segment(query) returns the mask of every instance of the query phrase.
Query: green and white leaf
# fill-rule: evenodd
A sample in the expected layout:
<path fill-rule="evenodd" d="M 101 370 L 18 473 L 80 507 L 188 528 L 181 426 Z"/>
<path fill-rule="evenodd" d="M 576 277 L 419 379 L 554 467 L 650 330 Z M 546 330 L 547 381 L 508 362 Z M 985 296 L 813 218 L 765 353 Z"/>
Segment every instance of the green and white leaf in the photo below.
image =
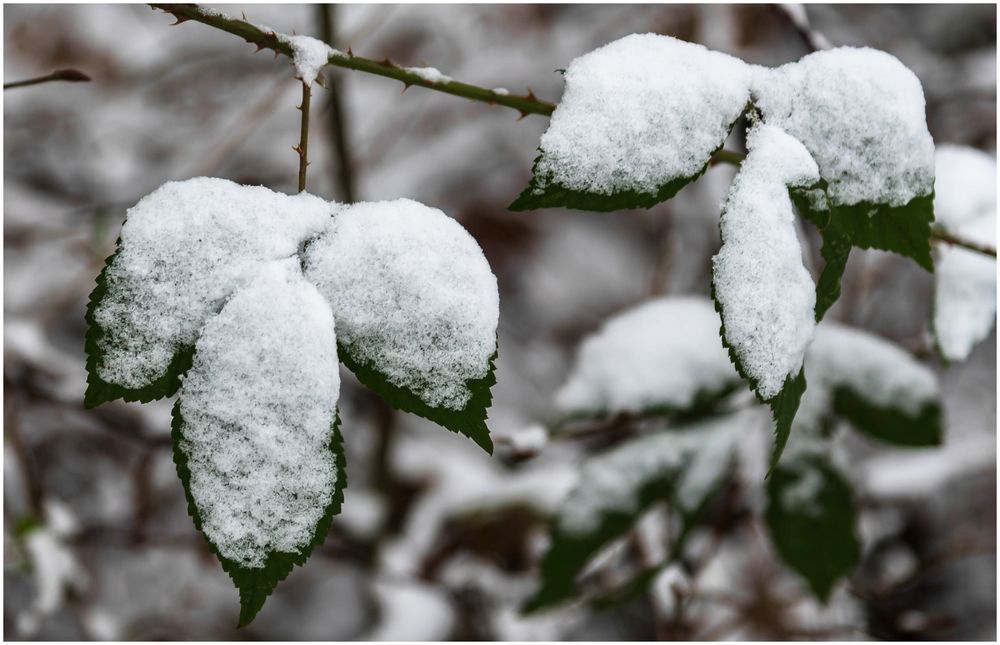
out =
<path fill-rule="evenodd" d="M 598 331 L 582 342 L 574 365 L 565 383 L 556 394 L 556 405 L 563 415 L 572 418 L 629 414 L 638 416 L 683 414 L 703 410 L 739 385 L 739 379 L 719 338 L 720 320 L 710 299 L 697 296 L 673 296 L 655 299 L 624 311 L 607 320 Z"/>
<path fill-rule="evenodd" d="M 804 451 L 789 456 L 773 469 L 767 485 L 767 508 L 765 518 L 775 548 L 785 563 L 803 577 L 819 600 L 827 601 L 836 582 L 850 572 L 859 560 L 860 546 L 856 534 L 857 514 L 852 488 L 822 453 Z"/>
<path fill-rule="evenodd" d="M 85 401 L 88 408 L 117 398 L 146 401 L 174 394 L 191 362 L 191 350 L 204 323 L 217 312 L 226 298 L 247 281 L 263 262 L 293 255 L 302 241 L 320 231 L 329 219 L 330 205 L 318 198 L 305 194 L 290 197 L 261 187 L 242 186 L 222 179 L 197 178 L 179 182 L 168 182 L 129 208 L 117 248 L 98 278 L 86 314 L 88 328 L 86 340 L 88 387 Z"/>
<path fill-rule="evenodd" d="M 551 544 L 541 564 L 541 587 L 525 608 L 529 613 L 565 602 L 577 594 L 575 580 L 590 560 L 601 550 L 632 527 L 646 509 L 659 500 L 673 502 L 687 524 L 694 522 L 708 497 L 716 490 L 730 470 L 736 445 L 743 429 L 739 415 L 729 415 L 641 437 L 594 458 L 583 466 L 579 483 L 569 494 L 559 509 L 551 531 Z"/>
<path fill-rule="evenodd" d="M 987 337 L 996 323 L 996 259 L 958 247 L 944 244 L 939 247 L 935 269 L 935 288 L 933 314 L 933 327 L 939 352 L 948 361 L 965 361 L 975 345 Z M 946 144 L 938 147 L 936 157 L 935 207 L 939 225 L 949 232 L 965 239 L 996 248 L 996 187 L 997 165 L 994 156 L 973 148 Z"/>
<path fill-rule="evenodd" d="M 511 210 L 563 207 L 600 211 L 649 207 L 666 200 L 704 173 L 714 152 L 722 146 L 750 98 L 750 67 L 740 60 L 699 45 L 656 34 L 632 34 L 574 59 L 565 72 L 565 91 L 540 142 L 531 183 L 511 206 Z"/>
<path fill-rule="evenodd" d="M 898 346 L 867 332 L 828 321 L 819 325 L 805 360 L 810 386 L 802 399 L 797 426 L 808 432 L 814 432 L 826 425 L 831 417 L 838 416 L 849 422 L 856 430 L 879 440 L 902 446 L 932 446 L 941 444 L 943 427 L 939 385 L 935 374 Z"/>
<path fill-rule="evenodd" d="M 884 249 L 910 257 L 927 270 L 934 271 L 930 254 L 930 224 L 933 220 L 934 145 L 926 124 L 924 95 L 919 79 L 894 56 L 874 49 L 844 47 L 812 53 L 798 61 L 774 69 L 756 68 L 753 86 L 754 103 L 767 123 L 780 127 L 803 144 L 815 160 L 824 183 L 820 194 L 798 195 L 796 201 L 804 215 L 820 227 L 824 239 L 823 256 L 827 263 L 818 285 L 816 316 L 818 320 L 839 296 L 839 283 L 851 247 Z"/>
<path fill-rule="evenodd" d="M 805 353 L 813 334 L 815 296 L 814 283 L 803 263 L 788 187 L 809 186 L 818 180 L 817 166 L 804 146 L 776 126 L 757 124 L 747 133 L 748 153 L 726 198 L 720 223 L 722 246 L 713 260 L 712 286 L 714 299 L 722 320 L 722 337 L 737 370 L 748 382 L 759 400 L 770 405 L 776 424 L 776 440 L 772 463 L 776 463 L 787 440 L 805 383 L 802 368 Z"/>
<path fill-rule="evenodd" d="M 278 583 L 322 541 L 333 517 L 340 509 L 346 480 L 336 407 L 340 387 L 333 315 L 320 293 L 303 279 L 297 257 L 268 263 L 209 320 L 195 345 L 192 367 L 184 378 L 174 410 L 173 434 L 176 465 L 185 490 L 191 515 L 238 588 L 241 602 L 240 627 L 250 622 Z"/>
<path fill-rule="evenodd" d="M 386 202 L 360 203 L 340 208 L 325 232 L 306 247 L 303 263 L 307 279 L 313 282 L 329 302 L 336 319 L 341 360 L 366 384 L 393 406 L 425 417 L 453 431 L 467 435 L 489 453 L 493 447 L 485 421 L 491 400 L 497 344 L 499 304 L 496 280 L 479 246 L 463 227 L 440 211 L 407 199 Z"/>

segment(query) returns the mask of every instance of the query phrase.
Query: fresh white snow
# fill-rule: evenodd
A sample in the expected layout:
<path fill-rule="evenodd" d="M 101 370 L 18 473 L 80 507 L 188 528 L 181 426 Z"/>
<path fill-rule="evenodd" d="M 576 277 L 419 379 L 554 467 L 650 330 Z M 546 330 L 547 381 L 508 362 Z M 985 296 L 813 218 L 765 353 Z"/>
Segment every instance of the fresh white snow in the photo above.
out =
<path fill-rule="evenodd" d="M 141 388 L 164 374 L 174 353 L 182 346 L 193 344 L 206 320 L 217 312 L 223 301 L 255 272 L 261 262 L 294 255 L 302 241 L 320 232 L 330 219 L 330 204 L 309 194 L 289 196 L 261 187 L 242 186 L 223 179 L 195 178 L 184 181 L 166 183 L 129 209 L 121 233 L 121 251 L 106 272 L 108 292 L 95 311 L 95 320 L 106 332 L 99 345 L 105 359 L 97 371 L 105 381 L 129 388 Z"/>
<path fill-rule="evenodd" d="M 686 409 L 694 403 L 697 396 L 717 394 L 740 380 L 719 337 L 720 319 L 710 299 L 694 296 L 673 296 L 656 299 L 627 310 L 607 320 L 600 330 L 583 341 L 574 366 L 566 382 L 556 395 L 556 405 L 563 412 L 571 415 L 589 413 L 639 413 L 654 408 Z"/>
<path fill-rule="evenodd" d="M 565 91 L 540 142 L 541 156 L 535 172 L 539 180 L 551 174 L 551 180 L 569 189 L 607 195 L 630 190 L 651 194 L 672 180 L 694 176 L 707 164 L 712 153 L 722 144 L 749 99 L 750 68 L 741 60 L 699 45 L 656 34 L 632 34 L 574 59 L 565 73 Z"/>
<path fill-rule="evenodd" d="M 900 347 L 868 332 L 825 320 L 818 327 L 805 359 L 808 387 L 803 396 L 796 419 L 797 426 L 807 430 L 817 428 L 824 415 L 831 410 L 834 391 L 839 388 L 847 388 L 864 400 L 880 408 L 894 408 L 915 416 L 925 404 L 935 401 L 939 396 L 939 384 L 933 372 Z"/>
<path fill-rule="evenodd" d="M 393 385 L 414 391 L 428 406 L 461 410 L 472 396 L 466 381 L 487 376 L 490 358 L 496 350 L 499 303 L 496 280 L 479 246 L 463 227 L 440 211 L 407 199 L 388 202 L 358 203 L 339 210 L 325 233 L 307 247 L 305 254 L 306 274 L 332 305 L 340 341 L 359 360 L 377 368 Z"/>
<path fill-rule="evenodd" d="M 722 306 L 726 341 L 732 346 L 749 378 L 756 382 L 756 391 L 763 400 L 771 399 L 781 391 L 787 377 L 797 375 L 814 329 L 815 284 L 804 265 L 787 186 L 808 186 L 819 179 L 816 163 L 803 145 L 775 125 L 759 125 L 751 128 L 747 138 L 748 153 L 724 203 L 720 226 L 722 238 L 721 250 L 713 259 L 713 281 L 716 298 Z"/>
<path fill-rule="evenodd" d="M 984 339 L 994 326 L 996 317 L 996 259 L 946 243 L 939 246 L 935 272 L 935 295 L 933 325 L 940 351 L 947 360 L 961 361 L 967 359 L 974 345 Z M 938 147 L 936 155 L 935 213 L 937 223 L 953 234 L 971 241 L 996 247 L 996 177 L 997 169 L 995 157 L 974 148 L 945 144 Z"/>
<path fill-rule="evenodd" d="M 634 440 L 592 459 L 583 466 L 579 484 L 569 494 L 561 505 L 557 519 L 558 529 L 575 534 L 584 534 L 596 529 L 605 515 L 611 512 L 632 513 L 640 511 L 638 493 L 643 486 L 672 472 L 680 475 L 677 493 L 679 504 L 686 511 L 693 510 L 729 470 L 732 455 L 744 426 L 738 414 L 701 422 L 672 430 L 665 430 Z"/>
<path fill-rule="evenodd" d="M 829 183 L 829 195 L 836 204 L 851 205 L 861 202 L 882 203 L 900 207 L 916 197 L 931 194 L 934 182 L 934 145 L 926 125 L 924 96 L 920 82 L 913 72 L 890 54 L 869 48 L 842 47 L 813 53 L 796 62 L 773 69 L 756 67 L 753 85 L 754 101 L 768 124 L 778 126 L 803 143 L 818 164 L 821 176 Z"/>
<path fill-rule="evenodd" d="M 431 83 L 444 83 L 452 81 L 452 78 L 444 74 L 437 69 L 432 67 L 404 67 L 403 69 L 408 72 L 415 74 L 422 79 Z"/>
<path fill-rule="evenodd" d="M 261 568 L 269 552 L 298 552 L 308 544 L 332 496 L 338 474 L 330 444 L 340 384 L 333 315 L 321 294 L 302 278 L 298 257 L 269 263 L 208 322 L 197 343 L 194 364 L 184 379 L 180 395 L 180 412 L 185 422 L 180 448 L 188 457 L 191 493 L 201 516 L 204 532 L 223 556 L 249 568 Z"/>
<path fill-rule="evenodd" d="M 327 63 L 330 57 L 341 55 L 339 52 L 320 40 L 308 36 L 298 35 L 291 36 L 281 33 L 277 34 L 279 40 L 290 45 L 293 51 L 293 61 L 297 74 L 310 87 L 317 77 L 320 71 Z"/>

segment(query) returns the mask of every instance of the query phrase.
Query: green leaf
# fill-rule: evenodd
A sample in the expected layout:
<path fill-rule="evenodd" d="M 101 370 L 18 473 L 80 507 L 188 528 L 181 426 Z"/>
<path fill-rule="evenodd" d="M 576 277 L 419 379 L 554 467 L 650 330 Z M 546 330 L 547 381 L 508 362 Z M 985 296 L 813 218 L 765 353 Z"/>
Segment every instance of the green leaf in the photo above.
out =
<path fill-rule="evenodd" d="M 851 487 L 822 456 L 810 455 L 774 467 L 767 486 L 768 504 L 766 512 L 766 522 L 776 549 L 783 560 L 806 580 L 813 593 L 822 601 L 826 602 L 835 583 L 852 569 L 858 561 L 860 548 L 855 532 L 857 513 Z"/>
<path fill-rule="evenodd" d="M 682 535 L 673 546 L 673 554 L 678 553 L 689 530 L 703 515 L 708 502 L 730 469 L 738 429 L 731 416 L 637 438 L 593 459 L 584 467 L 580 482 L 563 503 L 551 531 L 552 543 L 541 564 L 541 588 L 526 604 L 522 611 L 529 613 L 552 607 L 573 598 L 577 593 L 575 580 L 586 565 L 601 549 L 628 531 L 648 508 L 660 500 L 675 503 L 684 523 Z M 605 483 L 618 478 L 623 488 L 609 493 Z M 589 513 L 585 529 L 577 525 L 580 508 Z"/>
<path fill-rule="evenodd" d="M 775 423 L 775 444 L 770 463 L 772 470 L 778 462 L 790 435 L 792 424 L 807 385 L 803 368 L 796 377 L 788 376 L 778 394 L 768 400 L 759 395 L 757 381 L 747 372 L 735 348 L 731 346 L 727 340 L 724 321 L 719 329 L 723 345 L 727 348 L 731 360 L 738 373 L 747 381 L 757 400 L 769 406 Z M 716 297 L 713 281 L 712 297 L 721 320 L 724 320 L 723 305 Z"/>
<path fill-rule="evenodd" d="M 95 320 L 95 311 L 107 293 L 107 285 L 106 272 L 120 251 L 120 238 L 118 239 L 116 252 L 106 259 L 105 265 L 97 279 L 96 286 L 90 296 L 85 316 L 87 327 L 85 343 L 87 382 L 84 404 L 88 409 L 119 398 L 128 401 L 137 401 L 146 402 L 174 395 L 180 385 L 181 378 L 191 366 L 193 355 L 193 346 L 184 346 L 176 351 L 165 373 L 141 388 L 131 389 L 105 381 L 98 375 L 104 359 L 101 347 L 101 341 L 107 333 Z"/>
<path fill-rule="evenodd" d="M 393 407 L 402 411 L 413 413 L 432 421 L 453 432 L 462 434 L 473 440 L 489 454 L 493 453 L 493 444 L 486 421 L 492 400 L 491 388 L 496 383 L 495 370 L 496 350 L 489 360 L 489 371 L 484 377 L 466 381 L 466 386 L 472 395 L 462 410 L 430 406 L 412 391 L 395 385 L 372 364 L 357 359 L 349 346 L 338 343 L 338 352 L 340 359 L 355 375 L 359 381 L 374 391 Z"/>
<path fill-rule="evenodd" d="M 346 472 L 346 460 L 339 426 L 341 422 L 337 413 L 331 428 L 330 450 L 334 457 L 337 473 L 334 491 L 321 519 L 316 526 L 311 541 L 299 551 L 291 553 L 276 551 L 269 554 L 263 567 L 256 569 L 247 568 L 221 555 L 217 547 L 206 537 L 209 549 L 219 560 L 223 568 L 233 581 L 240 594 L 240 614 L 237 627 L 244 627 L 252 621 L 278 583 L 289 574 L 295 565 L 302 565 L 314 549 L 323 542 L 332 522 L 332 518 L 340 512 L 347 483 Z M 202 520 L 190 487 L 191 475 L 188 466 L 188 458 L 181 448 L 184 441 L 185 422 L 180 411 L 180 401 L 174 404 L 172 428 L 173 458 L 186 496 L 188 512 L 198 530 L 202 532 Z"/>
<path fill-rule="evenodd" d="M 933 221 L 933 194 L 917 197 L 901 207 L 864 202 L 848 206 L 835 204 L 829 200 L 825 190 L 825 184 L 821 181 L 821 187 L 813 190 L 823 191 L 820 199 L 813 191 L 791 190 L 793 200 L 803 216 L 819 228 L 823 239 L 821 254 L 826 263 L 817 284 L 816 320 L 820 320 L 839 297 L 841 279 L 852 248 L 878 249 L 892 252 L 911 258 L 928 271 L 933 273 L 933 263 L 930 253 L 930 228 Z"/>
<path fill-rule="evenodd" d="M 849 421 L 856 430 L 876 439 L 899 446 L 918 447 L 941 446 L 943 434 L 942 412 L 938 401 L 929 401 L 923 404 L 915 415 L 898 408 L 878 406 L 867 400 L 862 393 L 857 393 L 851 389 L 842 387 L 835 390 L 833 406 L 835 413 Z"/>
<path fill-rule="evenodd" d="M 582 210 L 605 212 L 627 209 L 648 208 L 672 198 L 686 185 L 698 179 L 709 167 L 708 163 L 697 173 L 691 176 L 673 179 L 662 186 L 654 193 L 639 192 L 634 190 L 617 191 L 610 195 L 574 190 L 564 187 L 554 180 L 551 173 L 539 174 L 537 168 L 543 152 L 536 157 L 533 167 L 533 176 L 529 185 L 508 208 L 512 211 L 524 211 L 545 208 L 554 208 L 561 207 Z"/>

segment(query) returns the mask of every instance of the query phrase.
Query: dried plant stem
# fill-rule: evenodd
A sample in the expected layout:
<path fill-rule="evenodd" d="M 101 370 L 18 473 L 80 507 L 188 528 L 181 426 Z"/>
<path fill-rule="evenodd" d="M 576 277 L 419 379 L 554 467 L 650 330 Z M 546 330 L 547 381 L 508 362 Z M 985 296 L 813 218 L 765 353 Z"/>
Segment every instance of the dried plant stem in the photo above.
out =
<path fill-rule="evenodd" d="M 302 86 L 302 101 L 299 107 L 301 114 L 300 140 L 298 145 L 292 147 L 299 155 L 298 186 L 299 193 L 306 191 L 306 182 L 308 162 L 308 147 L 309 119 L 311 96 L 311 86 L 303 81 Z"/>

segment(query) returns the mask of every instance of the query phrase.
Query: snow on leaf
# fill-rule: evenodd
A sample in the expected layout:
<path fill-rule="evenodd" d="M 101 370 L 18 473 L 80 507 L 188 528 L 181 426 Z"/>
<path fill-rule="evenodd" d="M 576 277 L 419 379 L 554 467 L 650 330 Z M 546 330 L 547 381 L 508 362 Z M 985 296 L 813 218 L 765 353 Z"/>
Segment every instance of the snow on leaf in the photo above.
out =
<path fill-rule="evenodd" d="M 967 359 L 974 345 L 983 340 L 994 326 L 996 317 L 996 260 L 963 248 L 945 244 L 941 246 L 935 268 L 935 290 L 933 316 L 933 327 L 939 351 L 946 360 L 961 361 Z M 946 144 L 938 147 L 936 157 L 935 207 L 939 224 L 951 233 L 978 243 L 996 246 L 996 161 L 993 156 L 972 148 Z"/>
<path fill-rule="evenodd" d="M 737 442 L 743 428 L 739 415 L 730 415 L 667 430 L 638 438 L 590 460 L 582 469 L 579 483 L 569 494 L 561 506 L 552 528 L 552 543 L 541 564 L 542 587 L 526 606 L 525 611 L 535 611 L 561 603 L 576 594 L 574 580 L 590 559 L 605 546 L 628 530 L 651 505 L 660 500 L 674 502 L 688 526 L 696 521 L 706 501 L 718 489 L 729 470 Z"/>
<path fill-rule="evenodd" d="M 768 502 L 765 519 L 777 552 L 788 565 L 802 576 L 818 599 L 825 602 L 829 597 L 834 584 L 854 567 L 860 554 L 860 547 L 855 530 L 857 514 L 851 487 L 825 457 L 819 454 L 802 453 L 791 456 L 773 469 L 767 487 Z"/>
<path fill-rule="evenodd" d="M 740 382 L 719 337 L 720 319 L 710 300 L 702 297 L 685 296 L 660 298 L 627 310 L 609 319 L 598 332 L 583 341 L 574 366 L 566 382 L 556 395 L 556 404 L 562 412 L 573 417 L 587 415 L 643 414 L 653 412 L 668 413 L 686 411 L 718 398 Z"/>
<path fill-rule="evenodd" d="M 930 224 L 933 220 L 934 146 L 926 124 L 924 95 L 919 79 L 892 55 L 872 49 L 843 47 L 810 54 L 799 61 L 775 69 L 755 68 L 753 99 L 767 123 L 778 126 L 803 143 L 817 163 L 824 185 L 822 198 L 797 194 L 796 204 L 822 231 L 824 242 L 822 252 L 826 265 L 819 280 L 816 315 L 819 320 L 839 296 L 840 282 L 851 247 L 883 249 L 909 256 L 929 271 L 933 270 L 930 254 Z"/>
<path fill-rule="evenodd" d="M 184 379 L 174 413 L 175 461 L 187 496 L 192 517 L 240 591 L 241 603 L 240 626 L 249 623 L 270 592 L 323 538 L 342 501 L 345 473 L 336 418 L 339 378 L 334 320 L 329 307 L 317 290 L 303 279 L 297 257 L 268 263 L 206 325 L 195 346 L 193 365 Z"/>
<path fill-rule="evenodd" d="M 475 240 L 459 224 L 440 211 L 407 199 L 388 202 L 358 203 L 339 210 L 325 233 L 307 246 L 304 258 L 306 275 L 329 301 L 337 322 L 341 360 L 366 384 L 397 408 L 419 414 L 455 432 L 464 433 L 490 453 L 493 447 L 485 421 L 495 377 L 493 363 L 496 357 L 499 304 L 496 279 Z"/>
<path fill-rule="evenodd" d="M 530 185 L 509 208 L 519 210 L 561 206 L 600 211 L 651 206 L 667 199 L 704 172 L 714 151 L 720 148 L 749 100 L 750 68 L 742 61 L 699 45 L 656 34 L 631 34 L 573 60 L 565 74 L 566 89 L 542 138 Z"/>
<path fill-rule="evenodd" d="M 899 347 L 870 333 L 828 321 L 819 325 L 805 360 L 810 386 L 802 399 L 797 426 L 807 430 L 818 430 L 832 414 L 842 417 L 864 434 L 898 445 L 909 446 L 940 445 L 943 431 L 937 379 L 932 371 Z"/>
<path fill-rule="evenodd" d="M 801 142 L 816 161 L 821 177 L 828 183 L 827 194 L 833 204 L 849 206 L 865 202 L 877 205 L 903 206 L 917 197 L 932 194 L 934 186 L 934 146 L 926 125 L 924 96 L 919 79 L 897 59 L 888 53 L 868 48 L 841 47 L 811 54 L 796 62 L 772 69 L 756 67 L 753 88 L 754 102 L 768 124 L 776 125 Z"/>
<path fill-rule="evenodd" d="M 262 261 L 292 256 L 303 240 L 319 232 L 329 219 L 330 205 L 320 199 L 306 194 L 288 196 L 260 187 L 242 186 L 222 179 L 199 178 L 164 184 L 129 209 L 117 249 L 98 278 L 87 311 L 88 388 L 85 402 L 90 407 L 118 398 L 146 401 L 174 394 L 191 360 L 191 349 L 204 322 L 218 310 L 225 298 L 247 281 Z"/>
<path fill-rule="evenodd" d="M 713 297 L 721 315 L 723 340 L 738 371 L 747 379 L 758 398 L 771 406 L 776 422 L 777 439 L 773 461 L 777 461 L 785 443 L 805 383 L 802 374 L 803 357 L 813 334 L 815 296 L 813 280 L 802 263 L 802 252 L 796 232 L 788 186 L 808 186 L 818 180 L 817 166 L 803 145 L 774 125 L 756 125 L 748 133 L 748 154 L 726 198 L 720 224 L 722 246 L 713 260 Z"/>

